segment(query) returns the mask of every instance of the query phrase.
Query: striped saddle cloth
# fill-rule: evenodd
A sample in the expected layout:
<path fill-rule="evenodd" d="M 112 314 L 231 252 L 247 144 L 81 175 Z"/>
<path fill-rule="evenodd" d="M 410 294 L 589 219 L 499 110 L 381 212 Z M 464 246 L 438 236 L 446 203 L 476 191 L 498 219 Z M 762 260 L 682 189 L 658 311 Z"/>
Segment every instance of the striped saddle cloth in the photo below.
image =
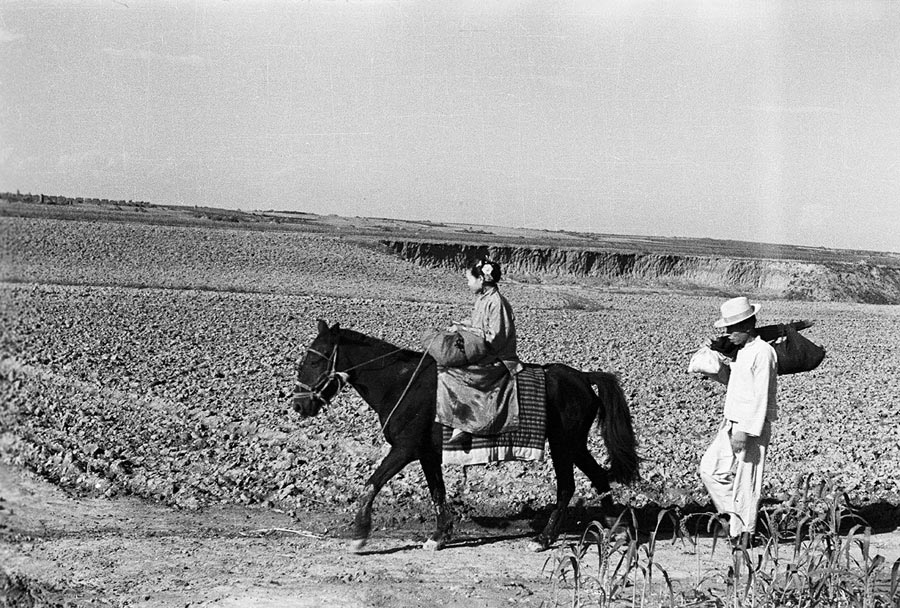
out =
<path fill-rule="evenodd" d="M 519 407 L 519 424 L 516 430 L 496 435 L 473 435 L 451 445 L 447 445 L 453 430 L 447 426 L 443 426 L 443 464 L 470 465 L 519 460 L 528 461 L 543 461 L 546 438 L 546 408 L 545 379 L 543 367 L 535 365 L 527 365 L 516 376 Z"/>

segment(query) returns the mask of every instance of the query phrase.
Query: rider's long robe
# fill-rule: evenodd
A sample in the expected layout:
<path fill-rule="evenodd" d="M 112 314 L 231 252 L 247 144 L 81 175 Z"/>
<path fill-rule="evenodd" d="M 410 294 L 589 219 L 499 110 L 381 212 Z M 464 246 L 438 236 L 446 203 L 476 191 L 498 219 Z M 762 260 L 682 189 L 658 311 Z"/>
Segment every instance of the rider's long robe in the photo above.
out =
<path fill-rule="evenodd" d="M 489 435 L 516 429 L 518 424 L 515 374 L 522 369 L 516 351 L 515 319 L 512 308 L 506 298 L 502 296 L 496 286 L 488 286 L 476 298 L 470 319 L 458 326 L 484 340 L 487 354 L 480 362 L 462 367 L 441 367 L 438 372 L 437 407 L 437 420 L 443 424 L 477 435 Z"/>

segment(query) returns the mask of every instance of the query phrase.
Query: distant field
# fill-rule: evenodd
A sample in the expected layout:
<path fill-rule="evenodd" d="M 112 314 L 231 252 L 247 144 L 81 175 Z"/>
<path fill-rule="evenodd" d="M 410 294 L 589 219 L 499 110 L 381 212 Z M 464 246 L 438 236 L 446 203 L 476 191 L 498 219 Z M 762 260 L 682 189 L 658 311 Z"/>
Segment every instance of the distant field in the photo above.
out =
<path fill-rule="evenodd" d="M 895 267 L 900 265 L 900 252 L 883 252 L 806 247 L 779 244 L 693 238 L 674 238 L 543 230 L 358 217 L 324 216 L 299 212 L 226 210 L 205 207 L 111 204 L 52 205 L 11 201 L 0 198 L 0 216 L 89 221 L 135 222 L 145 224 L 235 228 L 263 231 L 295 231 L 335 235 L 345 238 L 429 239 L 454 242 L 580 248 L 679 255 L 790 260 L 809 262 L 867 263 Z"/>
<path fill-rule="evenodd" d="M 377 247 L 333 233 L 245 230 L 243 225 L 225 227 L 73 221 L 0 217 L 2 262 L 0 454 L 69 487 L 109 494 L 129 492 L 187 506 L 213 502 L 260 503 L 287 510 L 346 511 L 384 449 L 373 415 L 353 392 L 344 393 L 326 413 L 305 421 L 286 408 L 294 364 L 322 318 L 414 348 L 423 332 L 466 314 L 470 304 L 460 271 L 425 268 L 397 258 Z M 511 280 L 504 289 L 517 311 L 522 359 L 535 362 L 561 361 L 577 367 L 619 372 L 631 405 L 644 459 L 642 483 L 617 490 L 616 499 L 631 504 L 687 505 L 707 502 L 695 468 L 721 414 L 723 390 L 686 373 L 689 354 L 714 331 L 718 297 Z M 900 505 L 900 434 L 895 397 L 900 393 L 900 307 L 779 301 L 763 301 L 762 322 L 816 319 L 807 336 L 828 348 L 828 356 L 817 371 L 780 379 L 780 411 L 765 492 L 773 500 L 792 486 L 796 476 L 809 473 L 844 484 L 855 503 Z M 479 496 L 478 504 L 456 499 L 469 514 L 510 513 L 540 508 L 552 500 L 552 471 L 544 464 L 479 468 L 468 473 L 467 496 Z M 421 472 L 412 467 L 392 483 L 384 499 L 409 508 L 384 517 L 412 517 L 428 511 Z M 593 501 L 587 481 L 579 476 L 578 497 Z M 459 469 L 447 468 L 450 486 L 460 479 Z M 594 453 L 603 453 L 595 436 Z"/>

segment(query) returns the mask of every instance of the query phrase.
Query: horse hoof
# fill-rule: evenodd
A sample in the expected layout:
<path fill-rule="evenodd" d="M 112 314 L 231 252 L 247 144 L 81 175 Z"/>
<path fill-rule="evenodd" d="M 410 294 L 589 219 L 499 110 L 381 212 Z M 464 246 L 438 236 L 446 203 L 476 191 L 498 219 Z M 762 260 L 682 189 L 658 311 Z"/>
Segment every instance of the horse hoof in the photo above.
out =
<path fill-rule="evenodd" d="M 423 545 L 423 550 L 434 551 L 432 552 L 441 550 L 445 548 L 446 544 L 445 540 L 440 540 L 428 539 Z"/>
<path fill-rule="evenodd" d="M 367 539 L 355 539 L 350 542 L 350 551 L 354 553 L 359 553 L 363 550 L 367 543 Z"/>
<path fill-rule="evenodd" d="M 535 553 L 539 553 L 545 551 L 549 549 L 549 545 L 541 542 L 537 540 L 532 540 L 527 543 L 527 547 L 528 551 Z"/>

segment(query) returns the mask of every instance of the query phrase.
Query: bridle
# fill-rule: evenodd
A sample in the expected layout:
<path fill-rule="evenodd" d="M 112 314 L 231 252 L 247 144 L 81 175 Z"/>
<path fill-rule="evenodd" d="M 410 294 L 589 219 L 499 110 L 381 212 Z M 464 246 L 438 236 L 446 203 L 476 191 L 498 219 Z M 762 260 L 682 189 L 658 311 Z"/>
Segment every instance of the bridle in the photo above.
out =
<path fill-rule="evenodd" d="M 292 398 L 305 397 L 318 400 L 325 406 L 331 406 L 331 399 L 342 391 L 349 383 L 349 372 L 368 364 L 388 357 L 405 350 L 401 348 L 397 348 L 387 353 L 350 367 L 343 371 L 336 371 L 339 340 L 335 339 L 331 354 L 327 356 L 318 350 L 309 347 L 300 363 L 306 360 L 310 353 L 328 361 L 328 369 L 317 380 L 312 386 L 297 380 Z M 427 355 L 427 349 L 423 352 L 418 364 L 399 398 L 387 416 L 382 426 L 382 432 L 384 432 L 391 417 L 406 395 L 423 364 Z M 324 392 L 336 379 L 337 387 L 331 397 L 327 397 Z M 436 336 L 433 336 L 431 340 L 433 342 Z"/>
<path fill-rule="evenodd" d="M 338 342 L 336 341 L 332 349 L 331 354 L 327 356 L 316 349 L 308 348 L 301 362 L 306 360 L 309 355 L 313 354 L 328 361 L 328 369 L 311 385 L 307 385 L 298 379 L 295 384 L 295 388 L 292 397 L 305 397 L 318 400 L 326 406 L 330 406 L 332 398 L 343 390 L 349 381 L 349 373 L 336 371 L 336 366 L 338 350 Z M 337 380 L 337 387 L 331 397 L 325 396 L 325 391 Z"/>
<path fill-rule="evenodd" d="M 337 371 L 336 366 L 337 362 L 339 341 L 336 340 L 329 356 L 311 347 L 307 348 L 306 353 L 300 362 L 305 361 L 310 353 L 328 361 L 328 369 L 319 376 L 315 383 L 308 385 L 298 380 L 295 384 L 295 388 L 292 397 L 307 397 L 317 399 L 325 405 L 330 406 L 332 398 L 342 391 L 349 383 L 349 372 L 373 362 L 383 359 L 403 350 L 401 347 L 387 353 L 352 366 L 342 371 Z M 331 397 L 327 397 L 324 393 L 336 380 L 337 386 Z M 298 391 L 297 387 L 303 389 Z"/>

